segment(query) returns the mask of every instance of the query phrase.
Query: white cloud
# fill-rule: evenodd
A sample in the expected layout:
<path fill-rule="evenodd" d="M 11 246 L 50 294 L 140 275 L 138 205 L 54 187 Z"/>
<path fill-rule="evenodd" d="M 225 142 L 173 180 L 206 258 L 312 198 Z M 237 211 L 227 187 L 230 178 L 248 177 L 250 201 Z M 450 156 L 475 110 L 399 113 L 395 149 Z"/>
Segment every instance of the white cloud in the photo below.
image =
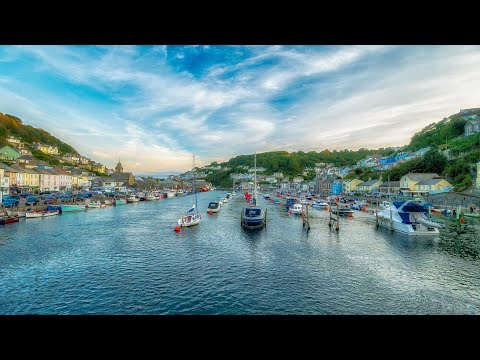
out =
<path fill-rule="evenodd" d="M 480 48 L 476 46 L 411 47 L 367 46 L 312 47 L 258 46 L 247 47 L 252 56 L 237 63 L 212 65 L 203 77 L 196 77 L 186 71 L 176 72 L 167 64 L 168 46 L 151 47 L 146 51 L 134 46 L 110 46 L 85 48 L 62 46 L 7 47 L 3 54 L 3 62 L 31 56 L 37 59 L 32 71 L 54 75 L 72 83 L 72 88 L 82 86 L 102 94 L 111 101 L 103 103 L 84 98 L 67 90 L 63 93 L 44 92 L 40 85 L 23 83 L 0 70 L 0 111 L 15 114 L 35 126 L 43 127 L 87 155 L 112 166 L 120 156 L 124 165 L 139 173 L 184 170 L 191 168 L 191 151 L 196 151 L 204 162 L 255 151 L 282 150 L 338 149 L 368 147 L 373 148 L 407 143 L 414 132 L 433 122 L 464 108 L 479 106 L 476 86 L 480 79 Z M 271 102 L 274 96 L 288 98 L 283 108 Z M 288 94 L 294 90 L 301 90 L 301 97 L 293 98 Z M 175 55 L 185 58 L 190 54 L 186 51 Z M 229 47 L 233 53 L 239 51 L 241 47 Z"/>

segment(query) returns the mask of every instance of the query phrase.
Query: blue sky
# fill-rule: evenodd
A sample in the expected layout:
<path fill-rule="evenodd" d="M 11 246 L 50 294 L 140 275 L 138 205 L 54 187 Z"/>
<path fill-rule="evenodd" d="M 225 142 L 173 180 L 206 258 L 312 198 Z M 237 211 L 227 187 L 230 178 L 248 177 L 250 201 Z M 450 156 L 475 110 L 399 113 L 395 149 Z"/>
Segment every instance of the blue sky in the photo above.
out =
<path fill-rule="evenodd" d="M 43 128 L 73 146 L 82 154 L 113 168 L 120 157 L 126 170 L 139 174 L 171 173 L 190 169 L 194 152 L 200 165 L 227 160 L 235 155 L 274 150 L 298 151 L 370 148 L 405 145 L 416 131 L 461 109 L 480 106 L 478 87 L 480 79 L 480 46 L 373 46 L 0 46 L 0 112 L 16 115 L 32 126 Z"/>

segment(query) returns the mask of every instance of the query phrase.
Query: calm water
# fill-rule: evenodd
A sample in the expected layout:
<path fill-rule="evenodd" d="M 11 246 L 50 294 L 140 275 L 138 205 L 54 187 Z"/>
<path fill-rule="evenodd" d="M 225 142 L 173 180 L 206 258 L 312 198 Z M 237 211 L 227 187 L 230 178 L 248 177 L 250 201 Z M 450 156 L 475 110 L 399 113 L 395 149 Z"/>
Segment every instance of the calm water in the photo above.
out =
<path fill-rule="evenodd" d="M 268 208 L 268 224 L 266 230 L 248 232 L 241 229 L 239 215 L 244 202 L 241 192 L 217 214 L 207 215 L 206 210 L 208 202 L 226 192 L 216 191 L 198 194 L 198 204 L 202 212 L 202 223 L 175 234 L 173 230 L 179 215 L 191 205 L 191 196 L 65 214 L 45 219 L 29 219 L 0 228 L 0 314 L 338 314 L 480 314 L 480 257 L 473 251 L 463 252 L 461 241 L 449 247 L 449 240 L 435 239 L 413 239 L 374 228 L 374 217 L 364 213 L 356 213 L 354 219 L 342 219 L 340 233 L 328 230 L 327 212 L 312 210 L 311 231 L 306 235 L 299 217 L 285 215 L 282 207 L 261 201 L 262 206 Z"/>

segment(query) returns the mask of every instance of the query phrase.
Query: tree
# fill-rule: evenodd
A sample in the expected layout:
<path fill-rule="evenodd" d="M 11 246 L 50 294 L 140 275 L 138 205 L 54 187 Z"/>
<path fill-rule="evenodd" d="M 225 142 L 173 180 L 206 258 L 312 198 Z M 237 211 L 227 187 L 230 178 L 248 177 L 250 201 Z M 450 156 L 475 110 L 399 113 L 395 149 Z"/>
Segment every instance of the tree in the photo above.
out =
<path fill-rule="evenodd" d="M 429 173 L 442 173 L 447 163 L 447 158 L 441 153 L 436 149 L 432 148 L 423 156 L 423 171 Z"/>

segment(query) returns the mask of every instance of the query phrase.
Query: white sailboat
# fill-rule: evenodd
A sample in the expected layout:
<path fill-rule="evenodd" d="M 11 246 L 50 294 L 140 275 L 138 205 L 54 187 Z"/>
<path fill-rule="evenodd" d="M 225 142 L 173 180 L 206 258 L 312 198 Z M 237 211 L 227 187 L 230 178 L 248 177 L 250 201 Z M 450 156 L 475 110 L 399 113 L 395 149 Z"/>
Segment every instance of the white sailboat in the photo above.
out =
<path fill-rule="evenodd" d="M 198 212 L 197 199 L 197 195 L 194 169 L 195 169 L 195 155 L 193 155 L 193 169 L 192 168 L 193 176 L 193 187 L 192 191 L 193 203 L 192 207 L 189 210 L 186 215 L 182 216 L 178 221 L 179 226 L 187 227 L 199 224 L 200 220 L 201 220 L 201 216 Z"/>

